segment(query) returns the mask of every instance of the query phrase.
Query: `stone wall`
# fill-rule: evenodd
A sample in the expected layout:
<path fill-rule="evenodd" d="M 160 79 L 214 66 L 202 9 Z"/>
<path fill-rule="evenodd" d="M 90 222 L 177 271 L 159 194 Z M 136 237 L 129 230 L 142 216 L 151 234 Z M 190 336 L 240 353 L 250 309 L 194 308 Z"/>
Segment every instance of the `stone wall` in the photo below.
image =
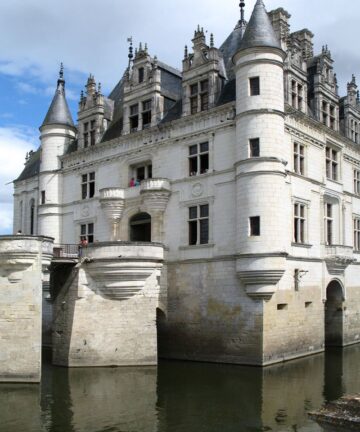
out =
<path fill-rule="evenodd" d="M 86 256 L 74 269 L 58 294 L 54 302 L 53 359 L 54 364 L 73 367 L 83 366 L 157 365 L 157 340 L 156 315 L 159 304 L 159 280 L 163 257 L 163 246 L 154 244 L 124 243 L 97 243 L 87 249 Z"/>
<path fill-rule="evenodd" d="M 0 236 L 0 381 L 19 382 L 39 382 L 41 371 L 41 330 L 42 308 L 42 270 L 50 264 L 52 253 L 52 239 L 41 237 L 11 236 Z"/>

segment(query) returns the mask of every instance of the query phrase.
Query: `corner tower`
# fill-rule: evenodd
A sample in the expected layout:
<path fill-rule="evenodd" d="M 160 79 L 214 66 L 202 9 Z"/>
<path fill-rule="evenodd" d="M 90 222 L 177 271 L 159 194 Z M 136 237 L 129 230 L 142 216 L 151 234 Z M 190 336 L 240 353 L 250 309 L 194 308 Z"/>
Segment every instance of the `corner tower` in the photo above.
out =
<path fill-rule="evenodd" d="M 60 243 L 61 239 L 61 213 L 60 209 L 62 196 L 61 165 L 60 157 L 66 152 L 68 145 L 75 139 L 76 133 L 76 129 L 65 96 L 65 81 L 63 75 L 63 66 L 61 65 L 56 91 L 49 109 L 43 122 L 40 128 L 41 152 L 41 158 L 39 176 L 39 196 L 38 219 L 38 227 L 39 235 L 51 236 L 55 238 L 55 243 Z"/>
<path fill-rule="evenodd" d="M 284 61 L 286 54 L 282 49 L 271 23 L 262 0 L 257 0 L 251 18 L 233 59 L 235 65 L 236 85 L 236 187 L 237 209 L 237 272 L 246 289 L 247 294 L 253 298 L 268 300 L 276 290 L 276 285 L 285 271 L 286 257 L 286 249 L 290 239 L 291 228 L 289 224 L 290 199 L 287 195 L 285 179 L 286 175 L 284 156 L 285 135 L 284 126 Z"/>

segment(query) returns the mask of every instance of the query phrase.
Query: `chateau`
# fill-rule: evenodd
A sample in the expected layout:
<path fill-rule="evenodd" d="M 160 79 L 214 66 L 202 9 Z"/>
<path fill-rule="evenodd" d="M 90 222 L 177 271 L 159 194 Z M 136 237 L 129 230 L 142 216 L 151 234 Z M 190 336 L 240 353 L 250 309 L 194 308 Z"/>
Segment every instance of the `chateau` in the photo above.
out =
<path fill-rule="evenodd" d="M 42 260 L 43 302 L 43 342 L 52 345 L 54 364 L 69 366 L 127 365 L 156 364 L 158 355 L 167 358 L 247 364 L 262 366 L 323 351 L 329 345 L 346 346 L 360 341 L 360 99 L 354 75 L 350 80 L 345 97 L 340 97 L 331 53 L 326 45 L 319 54 L 313 51 L 313 34 L 307 29 L 291 32 L 288 12 L 281 8 L 267 13 L 262 0 L 257 0 L 249 22 L 245 21 L 244 2 L 240 2 L 241 18 L 223 44 L 217 48 L 212 34 L 208 40 L 201 26 L 195 30 L 191 48 L 185 47 L 181 72 L 153 57 L 145 43 L 134 50 L 130 43 L 128 68 L 109 96 L 105 97 L 91 74 L 79 102 L 77 125 L 72 118 L 66 100 L 63 69 L 60 74 L 55 95 L 40 129 L 41 147 L 27 158 L 24 170 L 14 182 L 14 234 L 21 230 L 22 235 L 0 239 L 9 254 L 29 249 Z M 24 275 L 35 267 L 21 268 Z M 19 278 L 12 282 L 24 287 Z"/>

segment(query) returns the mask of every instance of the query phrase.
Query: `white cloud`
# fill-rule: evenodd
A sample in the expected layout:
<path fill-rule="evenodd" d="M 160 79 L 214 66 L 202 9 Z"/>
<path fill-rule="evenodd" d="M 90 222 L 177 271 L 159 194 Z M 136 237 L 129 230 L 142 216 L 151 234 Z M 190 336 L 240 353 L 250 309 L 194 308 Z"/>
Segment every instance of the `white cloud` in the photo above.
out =
<path fill-rule="evenodd" d="M 0 173 L 0 235 L 12 232 L 13 187 L 12 180 L 19 175 L 24 167 L 25 156 L 27 151 L 35 150 L 38 144 L 37 139 L 38 133 L 34 130 L 28 127 L 20 125 L 16 125 L 6 128 L 0 126 L 0 164 L 1 168 Z"/>
<path fill-rule="evenodd" d="M 31 94 L 35 94 L 39 93 L 39 89 L 34 86 L 28 83 L 24 82 L 17 82 L 16 87 L 20 92 Z"/>

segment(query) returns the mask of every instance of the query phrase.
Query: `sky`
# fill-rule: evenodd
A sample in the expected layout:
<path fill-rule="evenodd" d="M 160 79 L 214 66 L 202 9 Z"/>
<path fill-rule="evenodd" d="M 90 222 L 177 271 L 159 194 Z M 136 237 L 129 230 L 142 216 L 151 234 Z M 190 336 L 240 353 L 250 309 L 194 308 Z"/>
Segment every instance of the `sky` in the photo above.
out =
<path fill-rule="evenodd" d="M 55 90 L 60 62 L 65 64 L 66 94 L 74 119 L 77 119 L 77 102 L 90 72 L 102 83 L 102 93 L 108 94 L 121 77 L 127 64 L 128 43 L 126 39 L 132 35 L 135 47 L 141 42 L 147 43 L 150 55 L 157 55 L 158 59 L 180 69 L 185 45 L 191 46 L 191 39 L 198 24 L 208 32 L 214 34 L 215 46 L 220 46 L 235 26 L 239 17 L 239 0 L 154 0 L 150 2 L 143 0 L 61 0 L 0 0 L 0 234 L 12 233 L 12 182 L 23 170 L 26 152 L 39 146 L 39 128 L 45 116 Z M 360 84 L 360 54 L 356 41 L 360 41 L 360 0 L 318 0 L 311 2 L 296 0 L 263 0 L 268 11 L 283 6 L 291 15 L 291 32 L 306 28 L 314 33 L 315 52 L 321 51 L 321 46 L 327 44 L 335 61 L 334 69 L 338 76 L 341 96 L 345 93 L 346 85 L 354 72 Z M 250 15 L 256 0 L 246 0 L 246 20 Z"/>

